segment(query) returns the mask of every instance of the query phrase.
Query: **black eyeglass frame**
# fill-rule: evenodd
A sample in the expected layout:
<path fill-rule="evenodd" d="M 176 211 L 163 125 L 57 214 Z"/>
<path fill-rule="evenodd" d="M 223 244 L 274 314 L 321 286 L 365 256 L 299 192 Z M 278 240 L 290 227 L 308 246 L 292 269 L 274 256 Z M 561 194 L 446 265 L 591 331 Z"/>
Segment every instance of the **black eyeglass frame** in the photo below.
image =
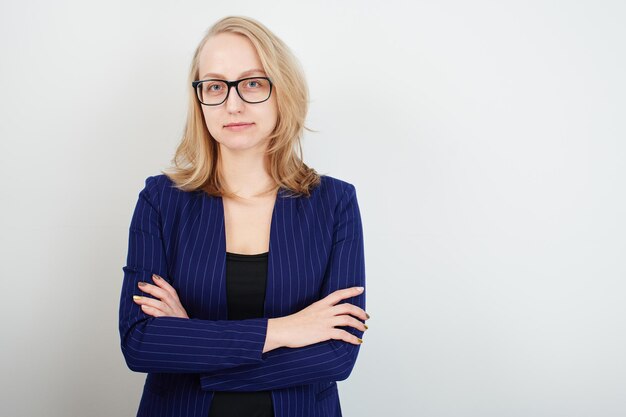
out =
<path fill-rule="evenodd" d="M 256 104 L 261 103 L 267 101 L 271 97 L 272 89 L 273 84 L 270 78 L 262 76 L 255 77 L 248 77 L 233 81 L 224 80 L 220 79 L 210 79 L 193 81 L 191 86 L 195 89 L 196 97 L 201 104 L 207 106 L 215 106 L 223 104 L 228 98 L 232 87 L 234 86 L 237 93 L 240 98 L 245 102 L 251 104 Z M 264 79 L 268 81 L 270 86 L 270 90 L 266 99 L 261 101 L 255 102 L 251 102 L 244 99 L 241 94 L 238 88 L 239 83 L 250 79 Z M 201 99 L 200 99 L 198 87 L 201 83 L 207 81 L 219 81 L 224 82 L 227 86 L 227 93 L 223 101 L 219 103 L 215 104 L 209 104 L 203 103 Z"/>

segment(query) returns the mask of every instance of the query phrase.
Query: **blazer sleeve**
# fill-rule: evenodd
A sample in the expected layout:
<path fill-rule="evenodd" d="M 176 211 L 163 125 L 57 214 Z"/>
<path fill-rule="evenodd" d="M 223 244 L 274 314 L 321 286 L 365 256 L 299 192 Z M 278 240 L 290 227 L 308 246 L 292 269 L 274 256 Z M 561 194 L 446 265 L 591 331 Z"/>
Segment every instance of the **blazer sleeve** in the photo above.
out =
<path fill-rule="evenodd" d="M 196 373 L 214 371 L 242 365 L 263 362 L 262 353 L 267 331 L 267 318 L 236 320 L 215 320 L 187 319 L 175 317 L 155 317 L 145 314 L 138 303 L 133 301 L 133 295 L 141 295 L 153 298 L 150 294 L 142 292 L 137 285 L 140 281 L 152 282 L 151 275 L 156 274 L 171 282 L 167 275 L 167 266 L 158 201 L 158 189 L 155 177 L 147 177 L 144 189 L 140 191 L 129 229 L 128 251 L 126 264 L 122 269 L 124 273 L 119 308 L 119 329 L 122 352 L 128 367 L 135 372 L 186 373 Z"/>
<path fill-rule="evenodd" d="M 201 385 L 203 390 L 228 391 L 256 391 L 278 389 L 293 386 L 324 382 L 345 380 L 351 374 L 361 346 L 340 340 L 331 339 L 326 341 L 298 348 L 281 347 L 262 354 L 262 362 L 240 366 L 201 375 Z M 334 224 L 333 241 L 329 262 L 325 274 L 320 294 L 320 299 L 337 290 L 354 286 L 365 286 L 365 270 L 363 233 L 360 213 L 355 188 L 352 184 L 348 184 L 339 203 L 336 208 Z M 365 309 L 365 290 L 360 295 L 339 301 L 351 303 Z M 364 332 L 350 326 L 336 326 L 362 339 Z"/>

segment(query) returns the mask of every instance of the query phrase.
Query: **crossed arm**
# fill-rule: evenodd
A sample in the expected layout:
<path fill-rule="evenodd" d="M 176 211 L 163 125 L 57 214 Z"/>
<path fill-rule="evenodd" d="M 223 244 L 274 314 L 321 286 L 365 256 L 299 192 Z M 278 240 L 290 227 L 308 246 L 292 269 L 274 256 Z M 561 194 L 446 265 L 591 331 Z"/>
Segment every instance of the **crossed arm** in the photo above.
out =
<path fill-rule="evenodd" d="M 154 317 L 131 298 L 136 292 L 140 281 L 150 282 L 152 274 L 158 274 L 167 283 L 165 259 L 158 207 L 156 186 L 151 177 L 146 180 L 146 186 L 140 193 L 131 223 L 127 264 L 124 268 L 124 277 L 120 305 L 119 325 L 122 351 L 129 369 L 140 372 L 198 373 L 203 389 L 226 391 L 253 391 L 274 389 L 325 381 L 336 381 L 346 379 L 354 367 L 360 346 L 341 340 L 332 339 L 297 348 L 279 347 L 265 352 L 270 318 L 260 318 L 241 320 L 205 320 L 166 316 Z M 320 299 L 338 290 L 356 286 L 365 286 L 364 256 L 361 220 L 354 187 L 350 184 L 345 190 L 336 208 L 332 250 L 320 293 Z M 362 293 L 343 301 L 365 309 L 365 297 Z M 363 331 L 346 325 L 343 329 L 355 337 L 362 338 Z"/>

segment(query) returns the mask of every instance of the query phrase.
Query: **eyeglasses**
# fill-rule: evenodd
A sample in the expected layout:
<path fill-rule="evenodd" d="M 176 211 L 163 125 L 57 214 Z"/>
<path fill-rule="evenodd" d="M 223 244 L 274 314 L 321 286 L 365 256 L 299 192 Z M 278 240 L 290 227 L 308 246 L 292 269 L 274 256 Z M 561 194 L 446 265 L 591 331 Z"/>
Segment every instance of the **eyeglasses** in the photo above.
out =
<path fill-rule="evenodd" d="M 267 77 L 249 77 L 240 80 L 232 81 L 213 79 L 193 81 L 192 85 L 196 92 L 197 97 L 201 104 L 209 106 L 214 106 L 219 105 L 226 101 L 229 95 L 232 86 L 234 86 L 240 98 L 245 102 L 254 104 L 263 102 L 269 99 L 272 89 L 272 81 Z"/>

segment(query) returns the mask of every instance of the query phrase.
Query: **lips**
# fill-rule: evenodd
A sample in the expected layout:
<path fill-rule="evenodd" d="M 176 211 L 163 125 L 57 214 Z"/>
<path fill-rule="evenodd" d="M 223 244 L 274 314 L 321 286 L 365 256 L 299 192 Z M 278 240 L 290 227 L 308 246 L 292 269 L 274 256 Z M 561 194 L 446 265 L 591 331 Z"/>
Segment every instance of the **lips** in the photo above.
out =
<path fill-rule="evenodd" d="M 236 126 L 240 126 L 249 125 L 253 123 L 231 123 L 226 125 L 225 126 L 225 127 Z"/>

